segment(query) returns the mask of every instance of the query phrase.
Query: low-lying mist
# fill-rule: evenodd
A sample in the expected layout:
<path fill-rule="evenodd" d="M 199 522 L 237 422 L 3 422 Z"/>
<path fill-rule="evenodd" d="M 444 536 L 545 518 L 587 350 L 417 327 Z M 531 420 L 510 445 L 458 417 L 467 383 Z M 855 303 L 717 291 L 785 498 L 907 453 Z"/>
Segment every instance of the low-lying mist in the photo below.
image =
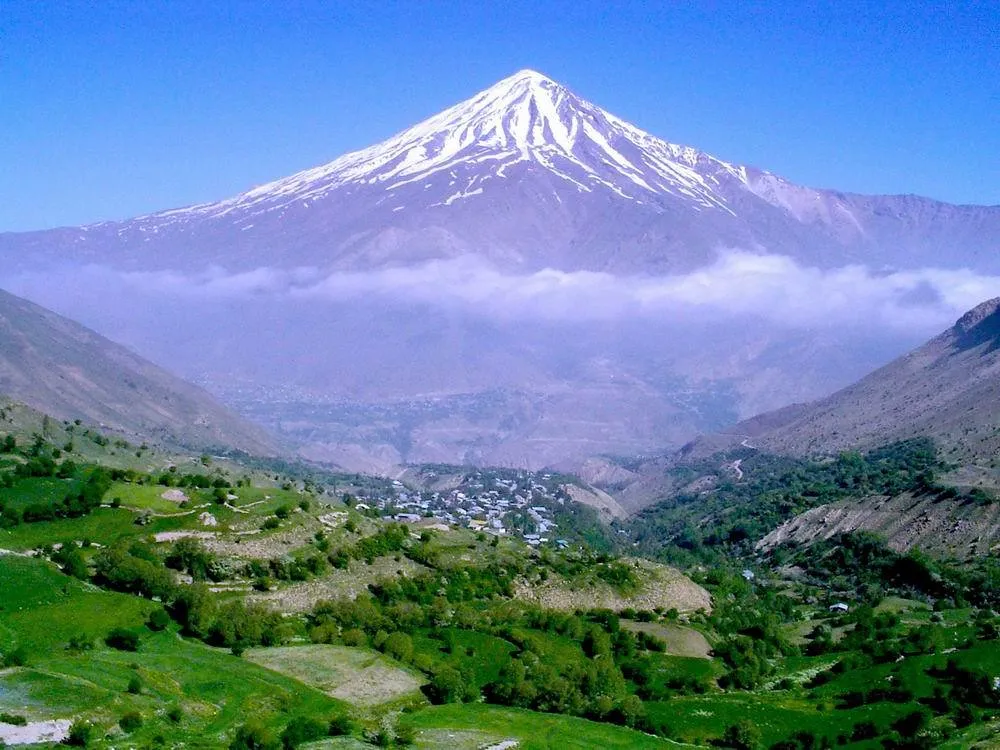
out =
<path fill-rule="evenodd" d="M 806 267 L 785 256 L 724 252 L 713 265 L 686 274 L 654 277 L 548 270 L 521 275 L 497 270 L 472 258 L 436 261 L 413 267 L 331 273 L 315 268 L 262 268 L 238 274 L 212 267 L 200 272 L 126 272 L 96 265 L 64 266 L 0 277 L 1 286 L 92 327 L 181 375 L 201 381 L 240 409 L 308 444 L 328 446 L 332 457 L 343 459 L 336 446 L 349 443 L 362 452 L 375 446 L 394 460 L 507 460 L 511 444 L 523 463 L 537 450 L 541 463 L 593 453 L 667 449 L 695 435 L 760 411 L 819 396 L 848 383 L 946 328 L 962 313 L 984 299 L 1000 294 L 1000 278 L 959 270 L 879 271 L 856 265 L 828 270 Z M 390 426 L 373 436 L 362 423 L 374 419 L 333 406 L 319 414 L 305 404 L 391 404 L 377 415 Z M 415 408 L 420 399 L 435 399 L 435 409 Z M 462 407 L 447 406 L 460 395 Z"/>

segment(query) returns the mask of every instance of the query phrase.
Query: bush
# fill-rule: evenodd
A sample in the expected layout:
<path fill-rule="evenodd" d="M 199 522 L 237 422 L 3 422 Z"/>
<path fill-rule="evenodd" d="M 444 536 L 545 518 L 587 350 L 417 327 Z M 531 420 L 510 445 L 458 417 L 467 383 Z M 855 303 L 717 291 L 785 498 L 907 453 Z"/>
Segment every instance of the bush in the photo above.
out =
<path fill-rule="evenodd" d="M 136 711 L 130 711 L 122 716 L 119 721 L 119 725 L 124 732 L 131 733 L 139 729 L 143 724 L 142 716 Z"/>
<path fill-rule="evenodd" d="M 76 634 L 78 635 L 71 636 L 66 647 L 68 651 L 77 652 L 83 652 L 92 650 L 94 646 L 93 640 L 85 634 Z"/>
<path fill-rule="evenodd" d="M 281 735 L 282 746 L 287 750 L 292 750 L 302 744 L 328 736 L 328 725 L 310 717 L 300 716 L 292 718 Z"/>
<path fill-rule="evenodd" d="M 383 652 L 399 661 L 406 662 L 413 656 L 413 646 L 412 639 L 406 634 L 398 631 L 390 634 L 386 639 L 382 647 Z"/>
<path fill-rule="evenodd" d="M 349 735 L 354 731 L 353 723 L 349 717 L 345 715 L 339 715 L 330 720 L 328 727 L 328 732 L 329 736 L 342 736 Z"/>
<path fill-rule="evenodd" d="M 86 747 L 90 742 L 93 735 L 93 727 L 89 722 L 82 719 L 77 719 L 70 727 L 67 737 L 64 741 L 64 743 L 71 746 Z"/>
<path fill-rule="evenodd" d="M 180 706 L 174 705 L 166 710 L 166 716 L 169 721 L 175 724 L 180 723 L 183 717 L 183 712 Z"/>
<path fill-rule="evenodd" d="M 733 748 L 736 750 L 755 750 L 761 746 L 761 738 L 760 731 L 749 721 L 743 720 L 734 725 L 729 726 L 726 730 L 723 737 L 722 742 L 725 747 Z"/>
<path fill-rule="evenodd" d="M 8 713 L 0 713 L 0 723 L 16 726 L 27 726 L 27 718 L 21 715 Z"/>
<path fill-rule="evenodd" d="M 170 621 L 169 614 L 162 608 L 157 608 L 150 613 L 146 624 L 149 629 L 155 631 L 162 631 L 169 625 Z"/>
<path fill-rule="evenodd" d="M 123 651 L 134 652 L 138 650 L 139 644 L 139 638 L 138 634 L 131 630 L 124 628 L 114 628 L 105 638 L 105 644 L 111 648 Z"/>
<path fill-rule="evenodd" d="M 142 680 L 138 674 L 133 674 L 129 679 L 127 686 L 127 693 L 135 695 L 142 693 L 143 684 Z"/>
<path fill-rule="evenodd" d="M 396 728 L 396 734 L 395 741 L 397 746 L 406 747 L 414 744 L 416 737 L 416 733 L 414 729 L 408 726 L 401 726 Z"/>
<path fill-rule="evenodd" d="M 344 644 L 344 645 L 358 647 L 367 645 L 367 636 L 363 630 L 357 628 L 353 628 L 343 631 L 341 638 Z"/>
<path fill-rule="evenodd" d="M 27 651 L 23 646 L 19 646 L 3 654 L 2 665 L 4 667 L 16 667 L 25 666 L 27 662 Z"/>
<path fill-rule="evenodd" d="M 229 750 L 276 750 L 281 746 L 261 724 L 250 722 L 239 727 L 236 731 L 234 738 L 229 746 Z"/>

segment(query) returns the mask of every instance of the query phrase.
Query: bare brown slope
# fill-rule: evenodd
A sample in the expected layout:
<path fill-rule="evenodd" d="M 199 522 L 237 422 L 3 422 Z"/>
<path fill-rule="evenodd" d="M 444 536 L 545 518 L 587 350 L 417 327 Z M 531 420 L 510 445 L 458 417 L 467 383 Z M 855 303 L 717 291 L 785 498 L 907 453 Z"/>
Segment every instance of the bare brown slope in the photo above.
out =
<path fill-rule="evenodd" d="M 934 555 L 964 559 L 982 557 L 993 553 L 1000 545 L 1000 503 L 987 506 L 944 500 L 935 495 L 916 496 L 904 494 L 896 497 L 875 497 L 840 501 L 811 509 L 786 522 L 758 542 L 757 550 L 768 550 L 786 543 L 807 544 L 843 533 L 861 530 L 874 532 L 884 537 L 891 548 L 900 551 L 918 548 Z"/>
<path fill-rule="evenodd" d="M 72 321 L 0 289 L 0 393 L 60 419 L 78 419 L 129 435 L 199 449 L 234 448 L 257 454 L 275 454 L 275 446 L 264 432 L 219 405 L 207 392 L 172 375 L 117 344 Z"/>
<path fill-rule="evenodd" d="M 955 326 L 918 349 L 867 376 L 859 382 L 820 401 L 793 420 L 755 437 L 753 445 L 764 450 L 793 454 L 825 453 L 854 448 L 863 448 L 918 435 L 934 437 L 949 458 L 988 467 L 1000 446 L 1000 297 L 983 303 L 959 319 Z"/>

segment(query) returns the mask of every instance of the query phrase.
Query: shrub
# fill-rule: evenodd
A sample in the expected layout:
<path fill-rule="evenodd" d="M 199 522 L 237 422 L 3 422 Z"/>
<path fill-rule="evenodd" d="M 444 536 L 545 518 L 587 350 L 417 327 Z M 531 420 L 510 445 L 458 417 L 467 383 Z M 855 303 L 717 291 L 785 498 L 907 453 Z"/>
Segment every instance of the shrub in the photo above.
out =
<path fill-rule="evenodd" d="M 122 716 L 119 721 L 119 725 L 124 732 L 131 733 L 139 729 L 143 724 L 142 716 L 136 711 L 130 711 Z"/>
<path fill-rule="evenodd" d="M 78 634 L 71 637 L 67 645 L 67 650 L 75 652 L 85 652 L 93 649 L 94 643 L 91 638 L 84 634 Z"/>
<path fill-rule="evenodd" d="M 339 715 L 330 720 L 328 727 L 328 734 L 331 736 L 340 736 L 349 735 L 354 731 L 353 723 L 349 717 L 345 715 Z"/>
<path fill-rule="evenodd" d="M 127 693 L 135 695 L 142 693 L 143 683 L 141 677 L 137 674 L 133 674 L 129 679 L 127 686 Z"/>
<path fill-rule="evenodd" d="M 722 741 L 724 746 L 732 748 L 736 750 L 755 750 L 760 747 L 761 741 L 760 731 L 753 724 L 745 720 L 728 727 L 725 732 Z"/>
<path fill-rule="evenodd" d="M 229 750 L 277 750 L 280 746 L 277 742 L 263 726 L 252 721 L 237 728 L 234 738 L 229 746 Z"/>
<path fill-rule="evenodd" d="M 170 621 L 169 614 L 162 608 L 157 608 L 151 612 L 147 620 L 147 626 L 150 630 L 157 631 L 162 631 L 169 625 Z"/>
<path fill-rule="evenodd" d="M 367 643 L 367 636 L 362 629 L 353 628 L 344 631 L 341 638 L 345 646 L 365 646 Z"/>
<path fill-rule="evenodd" d="M 183 712 L 179 705 L 173 705 L 167 709 L 166 716 L 168 720 L 175 724 L 180 723 L 183 717 Z"/>
<path fill-rule="evenodd" d="M 5 667 L 17 667 L 24 666 L 27 662 L 27 651 L 23 646 L 19 646 L 3 654 L 2 665 Z"/>
<path fill-rule="evenodd" d="M 401 726 L 396 728 L 396 734 L 395 741 L 398 747 L 406 747 L 414 744 L 416 737 L 416 733 L 414 729 L 408 726 Z"/>
<path fill-rule="evenodd" d="M 292 750 L 302 744 L 328 736 L 328 725 L 311 717 L 299 716 L 292 719 L 282 733 L 281 738 L 282 746 L 287 750 Z"/>
<path fill-rule="evenodd" d="M 27 726 L 27 718 L 21 715 L 9 713 L 0 713 L 0 723 L 16 726 Z"/>
<path fill-rule="evenodd" d="M 90 742 L 93 735 L 93 727 L 89 722 L 83 719 L 76 719 L 70 727 L 67 737 L 64 741 L 64 743 L 71 746 L 86 747 Z"/>
<path fill-rule="evenodd" d="M 382 650 L 388 655 L 400 661 L 406 662 L 413 656 L 413 646 L 412 639 L 406 634 L 398 631 L 390 634 L 386 639 L 383 645 Z"/>
<path fill-rule="evenodd" d="M 131 630 L 124 628 L 116 628 L 109 632 L 105 639 L 106 645 L 117 650 L 134 652 L 138 650 L 139 644 L 139 638 L 138 634 Z"/>

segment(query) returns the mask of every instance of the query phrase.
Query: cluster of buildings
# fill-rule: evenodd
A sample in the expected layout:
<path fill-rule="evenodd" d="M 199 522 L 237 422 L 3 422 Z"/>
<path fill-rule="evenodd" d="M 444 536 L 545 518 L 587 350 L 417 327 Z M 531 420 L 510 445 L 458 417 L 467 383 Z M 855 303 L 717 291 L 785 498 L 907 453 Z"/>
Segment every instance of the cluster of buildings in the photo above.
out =
<path fill-rule="evenodd" d="M 424 522 L 432 519 L 440 523 L 498 536 L 516 536 L 533 546 L 551 542 L 565 547 L 565 540 L 557 539 L 557 524 L 554 519 L 555 510 L 570 500 L 561 484 L 550 475 L 512 470 L 479 470 L 457 477 L 457 481 L 436 483 L 437 474 L 427 469 L 421 478 L 427 485 L 446 484 L 449 489 L 414 490 L 395 480 L 392 485 L 392 492 L 376 498 L 359 498 L 364 504 L 379 511 L 383 519 L 409 523 Z"/>

